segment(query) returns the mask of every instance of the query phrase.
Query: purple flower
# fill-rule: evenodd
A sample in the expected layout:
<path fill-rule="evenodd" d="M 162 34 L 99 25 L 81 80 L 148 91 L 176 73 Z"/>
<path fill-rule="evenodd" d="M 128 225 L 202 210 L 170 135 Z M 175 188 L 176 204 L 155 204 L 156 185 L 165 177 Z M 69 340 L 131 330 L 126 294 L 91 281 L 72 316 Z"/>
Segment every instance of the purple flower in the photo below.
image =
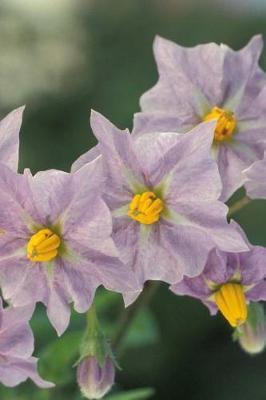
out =
<path fill-rule="evenodd" d="M 28 322 L 31 317 L 33 310 L 32 306 L 14 308 L 10 307 L 4 309 L 0 299 L 0 382 L 5 385 L 11 387 L 15 386 L 24 381 L 28 378 L 32 379 L 35 384 L 42 388 L 49 388 L 55 386 L 51 383 L 43 380 L 39 375 L 37 371 L 37 358 L 31 356 L 34 349 L 34 338 Z"/>
<path fill-rule="evenodd" d="M 101 161 L 97 159 L 82 168 L 74 175 L 54 170 L 39 172 L 33 177 L 28 170 L 22 175 L 14 173 L 6 167 L 0 167 L 0 225 L 1 229 L 0 242 L 0 283 L 4 298 L 15 306 L 24 305 L 41 301 L 47 306 L 48 317 L 60 335 L 69 324 L 70 312 L 69 303 L 73 302 L 77 312 L 85 312 L 92 302 L 96 288 L 103 284 L 107 289 L 118 291 L 132 290 L 135 286 L 133 276 L 117 258 L 117 251 L 111 238 L 112 222 L 110 212 L 100 196 L 100 189 L 103 185 Z"/>
<path fill-rule="evenodd" d="M 237 326 L 245 322 L 247 318 L 247 304 L 251 301 L 256 302 L 266 299 L 266 265 L 265 261 L 266 253 L 266 249 L 258 246 L 255 246 L 249 251 L 238 254 L 221 252 L 215 249 L 211 252 L 203 272 L 198 277 L 192 278 L 185 277 L 182 282 L 172 285 L 171 289 L 175 293 L 181 295 L 188 295 L 200 299 L 209 309 L 212 315 L 219 310 L 233 327 Z"/>
<path fill-rule="evenodd" d="M 141 136 L 137 138 L 130 135 L 128 131 L 120 131 L 100 114 L 93 112 L 91 118 L 92 129 L 99 142 L 99 149 L 102 155 L 104 172 L 106 179 L 104 198 L 113 215 L 113 239 L 120 252 L 121 259 L 129 268 L 134 270 L 140 286 L 147 280 L 161 280 L 172 283 L 179 281 L 184 275 L 193 276 L 197 275 L 203 270 L 209 251 L 216 246 L 224 250 L 233 251 L 243 251 L 247 249 L 244 241 L 237 231 L 226 221 L 227 207 L 216 199 L 220 196 L 221 184 L 216 164 L 210 156 L 211 136 L 214 126 L 213 122 L 203 123 L 186 136 L 173 133 L 161 133 Z"/>
<path fill-rule="evenodd" d="M 83 359 L 79 364 L 77 370 L 77 380 L 81 391 L 84 396 L 89 399 L 101 399 L 111 388 L 114 382 L 115 374 L 115 368 L 113 363 L 110 358 L 106 358 L 102 367 L 99 364 L 96 358 L 97 357 L 89 356 Z"/>
<path fill-rule="evenodd" d="M 261 160 L 257 161 L 244 171 L 244 175 L 246 179 L 245 186 L 248 196 L 253 199 L 265 199 L 266 197 L 266 180 L 265 176 L 266 170 L 266 152 L 263 159 L 264 160 Z"/>
<path fill-rule="evenodd" d="M 4 164 L 10 167 L 12 170 L 17 171 L 18 167 L 18 162 L 19 140 L 19 133 L 22 122 L 22 115 L 25 107 L 21 107 L 16 109 L 8 114 L 5 118 L 0 121 L 0 163 Z"/>
<path fill-rule="evenodd" d="M 202 121 L 216 119 L 216 124 L 212 149 L 212 153 L 217 162 L 223 185 L 221 199 L 225 201 L 244 183 L 244 178 L 241 172 L 255 161 L 262 158 L 266 145 L 265 139 L 266 121 L 265 105 L 266 97 L 266 76 L 258 66 L 258 62 L 263 44 L 261 36 L 255 36 L 244 48 L 238 51 L 234 51 L 224 44 L 218 45 L 214 43 L 201 45 L 191 48 L 185 48 L 157 36 L 154 46 L 154 51 L 159 73 L 159 80 L 157 84 L 142 96 L 140 101 L 142 112 L 135 115 L 135 134 L 168 131 L 186 132 Z"/>

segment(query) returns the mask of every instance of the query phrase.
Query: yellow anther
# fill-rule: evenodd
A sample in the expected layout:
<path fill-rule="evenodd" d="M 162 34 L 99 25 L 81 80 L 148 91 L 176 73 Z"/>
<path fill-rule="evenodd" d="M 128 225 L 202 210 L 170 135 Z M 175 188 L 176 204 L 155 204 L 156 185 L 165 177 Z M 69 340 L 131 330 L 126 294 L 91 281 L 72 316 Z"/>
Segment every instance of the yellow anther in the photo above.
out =
<path fill-rule="evenodd" d="M 153 192 L 143 192 L 145 193 L 135 195 L 129 205 L 128 216 L 137 221 L 143 224 L 152 224 L 158 221 L 161 213 L 163 209 L 163 204 L 162 200 L 158 198 Z"/>
<path fill-rule="evenodd" d="M 218 107 L 214 107 L 204 118 L 203 120 L 206 121 L 217 119 L 216 128 L 215 126 L 214 140 L 217 142 L 222 142 L 231 139 L 236 127 L 236 119 L 233 112 L 227 111 Z"/>
<path fill-rule="evenodd" d="M 229 282 L 221 286 L 218 291 L 214 293 L 214 296 L 217 307 L 230 324 L 231 326 L 236 327 L 242 324 L 246 321 L 247 317 L 247 308 L 245 296 L 244 292 L 243 287 L 240 283 Z"/>
<path fill-rule="evenodd" d="M 56 257 L 61 243 L 60 237 L 49 229 L 45 228 L 47 229 L 42 229 L 32 236 L 28 243 L 27 248 L 27 257 L 32 261 L 37 262 L 50 261 Z"/>

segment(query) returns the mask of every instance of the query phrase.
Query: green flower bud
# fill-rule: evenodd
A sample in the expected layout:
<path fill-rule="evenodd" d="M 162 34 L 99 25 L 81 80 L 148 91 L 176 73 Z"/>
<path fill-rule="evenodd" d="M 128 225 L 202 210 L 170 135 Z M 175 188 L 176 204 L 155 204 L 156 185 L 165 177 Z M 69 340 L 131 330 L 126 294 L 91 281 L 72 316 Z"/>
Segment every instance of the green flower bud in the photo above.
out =
<path fill-rule="evenodd" d="M 262 305 L 258 303 L 251 303 L 248 308 L 248 319 L 241 327 L 237 328 L 235 336 L 239 343 L 242 349 L 249 354 L 254 355 L 260 353 L 264 350 L 266 343 L 266 324 L 264 310 Z"/>

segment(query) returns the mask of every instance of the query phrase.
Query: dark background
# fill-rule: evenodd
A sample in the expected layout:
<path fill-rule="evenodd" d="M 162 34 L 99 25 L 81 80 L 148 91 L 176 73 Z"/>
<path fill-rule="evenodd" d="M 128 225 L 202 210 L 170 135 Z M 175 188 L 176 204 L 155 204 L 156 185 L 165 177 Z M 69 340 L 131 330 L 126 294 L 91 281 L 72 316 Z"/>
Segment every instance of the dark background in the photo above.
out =
<path fill-rule="evenodd" d="M 132 114 L 138 110 L 139 96 L 156 82 L 157 74 L 152 52 L 152 43 L 155 35 L 159 34 L 185 46 L 191 46 L 212 41 L 225 43 L 238 50 L 256 33 L 266 34 L 266 1 L 239 1 L 109 0 L 4 0 L 0 6 L 0 108 L 1 116 L 19 105 L 27 104 L 21 135 L 21 154 L 20 169 L 28 167 L 34 171 L 52 168 L 68 170 L 75 159 L 95 143 L 89 127 L 89 113 L 91 108 L 101 112 L 121 128 L 132 127 Z M 242 352 L 237 343 L 232 343 L 231 330 L 220 316 L 211 318 L 203 305 L 193 299 L 176 297 L 163 285 L 152 300 L 150 309 L 144 310 L 134 323 L 120 360 L 123 370 L 118 373 L 115 391 L 124 391 L 141 387 L 150 387 L 156 389 L 151 399 L 222 400 L 266 400 L 266 353 L 253 358 Z M 49 391 L 42 391 L 29 382 L 15 389 L 0 388 L 0 400 L 45 400 L 66 399 L 77 400 L 81 398 L 75 383 L 75 370 L 71 367 L 75 361 L 80 335 L 85 323 L 84 316 L 74 314 L 69 331 L 59 341 L 46 319 L 44 310 L 40 305 L 32 323 L 36 339 L 36 356 L 41 356 L 40 370 L 45 378 L 53 379 L 57 384 L 57 388 Z M 261 201 L 250 205 L 236 216 L 246 231 L 252 244 L 266 245 L 266 204 Z M 123 309 L 120 296 L 100 291 L 98 295 L 98 311 L 107 333 L 114 333 L 119 312 Z M 266 67 L 265 51 L 260 64 Z"/>

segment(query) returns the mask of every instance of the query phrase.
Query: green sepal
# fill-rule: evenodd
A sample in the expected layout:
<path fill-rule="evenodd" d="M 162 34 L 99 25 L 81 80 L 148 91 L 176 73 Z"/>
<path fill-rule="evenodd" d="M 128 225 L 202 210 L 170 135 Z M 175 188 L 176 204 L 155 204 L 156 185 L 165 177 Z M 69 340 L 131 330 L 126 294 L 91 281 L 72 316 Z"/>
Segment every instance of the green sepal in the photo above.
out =
<path fill-rule="evenodd" d="M 88 323 L 86 331 L 82 339 L 80 346 L 80 356 L 74 366 L 77 366 L 84 358 L 89 357 L 95 357 L 100 367 L 103 368 L 105 364 L 106 358 L 110 358 L 114 364 L 116 368 L 121 369 L 112 351 L 111 346 L 109 340 L 105 336 L 101 329 L 99 324 L 94 306 L 92 306 L 87 314 L 87 321 Z"/>

